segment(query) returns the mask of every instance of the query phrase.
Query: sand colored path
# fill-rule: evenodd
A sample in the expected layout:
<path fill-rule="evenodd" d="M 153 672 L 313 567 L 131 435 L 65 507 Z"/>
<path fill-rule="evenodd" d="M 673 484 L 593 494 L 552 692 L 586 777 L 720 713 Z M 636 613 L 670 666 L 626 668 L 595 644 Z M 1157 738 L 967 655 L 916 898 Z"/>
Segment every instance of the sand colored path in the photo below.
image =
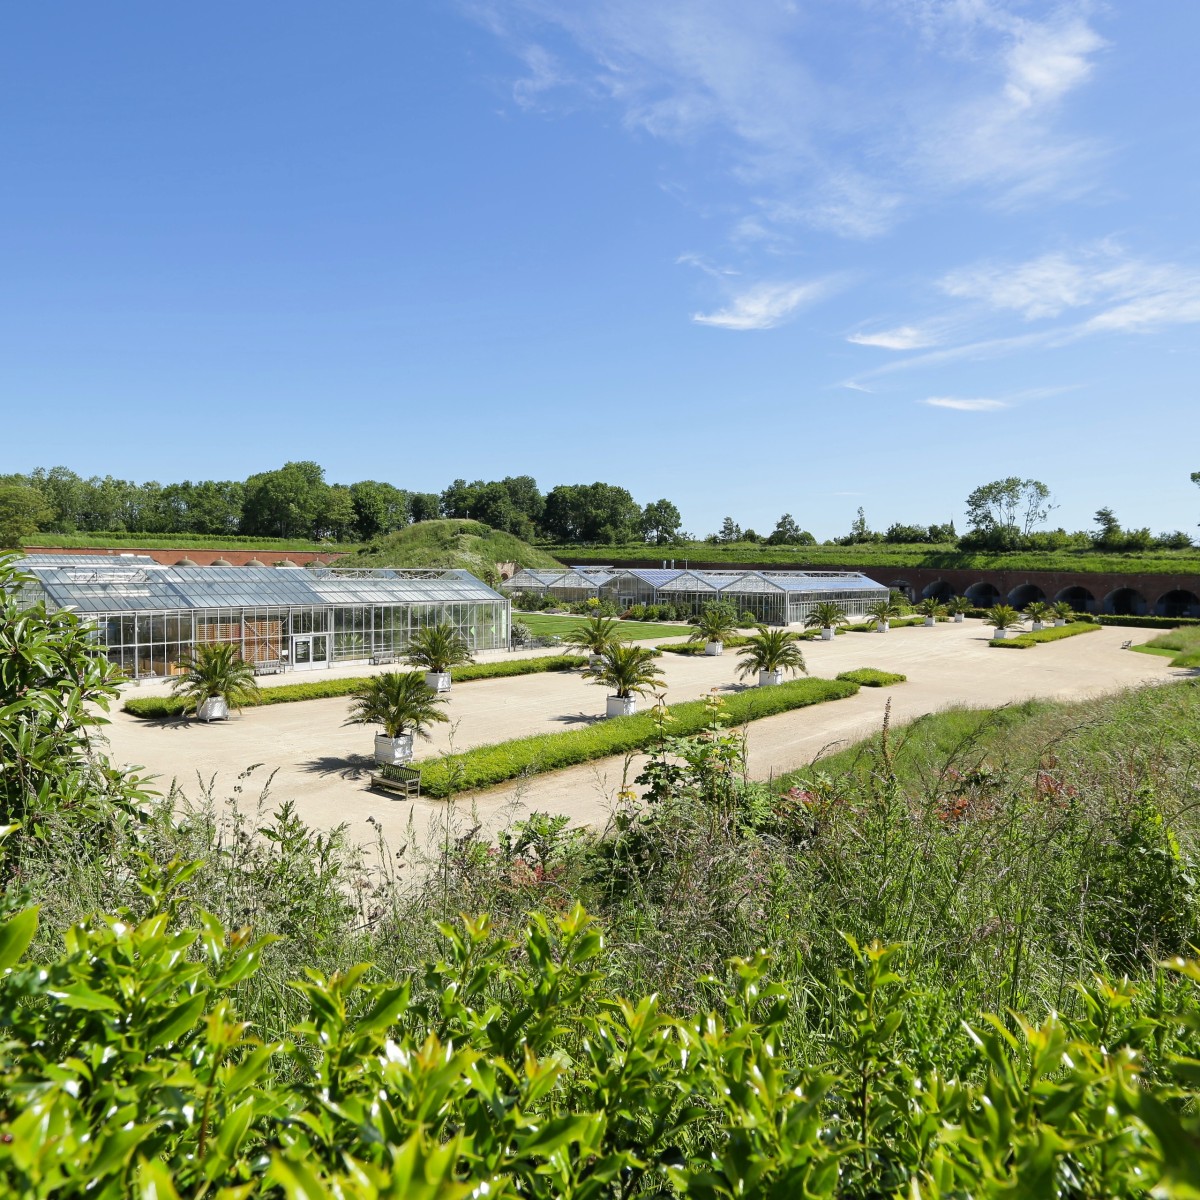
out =
<path fill-rule="evenodd" d="M 877 731 L 889 698 L 894 722 L 904 722 L 954 704 L 997 706 L 1033 697 L 1079 699 L 1127 687 L 1185 676 L 1164 658 L 1121 650 L 1131 631 L 1115 627 L 1023 651 L 989 648 L 987 631 L 978 621 L 894 630 L 887 634 L 852 634 L 804 646 L 810 675 L 831 678 L 843 670 L 869 666 L 906 673 L 910 682 L 888 689 L 863 689 L 854 697 L 756 721 L 748 727 L 749 766 L 753 777 L 763 778 L 801 766 L 826 748 Z M 175 779 L 187 794 L 198 794 L 197 777 L 216 778 L 216 796 L 229 795 L 240 771 L 256 763 L 255 779 L 276 771 L 271 793 L 274 800 L 294 799 L 301 817 L 318 829 L 346 823 L 353 838 L 374 841 L 373 817 L 393 846 L 428 834 L 448 812 L 445 801 L 397 801 L 367 788 L 372 729 L 343 725 L 349 701 L 339 698 L 251 709 L 225 723 L 145 722 L 117 712 L 107 732 L 115 761 L 140 766 L 157 776 L 162 791 Z M 604 692 L 571 672 L 463 683 L 453 690 L 448 708 L 452 724 L 438 728 L 419 756 L 587 725 L 603 711 Z M 604 824 L 623 779 L 637 774 L 638 762 L 605 759 L 456 800 L 454 808 L 493 829 L 522 812 L 541 810 L 566 814 L 579 823 Z M 677 702 L 735 687 L 736 657 L 730 651 L 720 658 L 662 656 L 669 700 Z"/>

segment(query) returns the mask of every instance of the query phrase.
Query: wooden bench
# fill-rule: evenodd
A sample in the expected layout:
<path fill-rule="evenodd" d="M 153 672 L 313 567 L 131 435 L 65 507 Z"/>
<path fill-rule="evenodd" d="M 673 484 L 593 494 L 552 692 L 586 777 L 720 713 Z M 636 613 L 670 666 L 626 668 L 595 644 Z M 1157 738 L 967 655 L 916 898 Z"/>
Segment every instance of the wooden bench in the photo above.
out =
<path fill-rule="evenodd" d="M 1121 644 L 1121 649 L 1130 649 L 1132 646 L 1132 640 L 1126 640 Z"/>
<path fill-rule="evenodd" d="M 400 656 L 396 652 L 390 651 L 377 651 L 370 656 L 370 665 L 383 665 L 394 664 Z"/>
<path fill-rule="evenodd" d="M 282 660 L 264 660 L 253 663 L 253 672 L 255 676 L 263 675 L 284 673 L 287 668 L 287 664 Z"/>
<path fill-rule="evenodd" d="M 421 774 L 419 769 L 399 765 L 379 764 L 377 770 L 370 775 L 370 785 L 401 794 L 409 798 L 420 797 L 420 784 Z"/>

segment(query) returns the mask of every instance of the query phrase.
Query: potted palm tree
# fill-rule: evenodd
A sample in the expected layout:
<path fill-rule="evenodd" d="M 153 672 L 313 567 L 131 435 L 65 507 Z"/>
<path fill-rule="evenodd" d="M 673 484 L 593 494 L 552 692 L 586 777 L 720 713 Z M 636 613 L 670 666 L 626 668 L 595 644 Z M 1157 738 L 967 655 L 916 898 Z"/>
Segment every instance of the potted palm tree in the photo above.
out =
<path fill-rule="evenodd" d="M 448 716 L 438 707 L 448 702 L 428 685 L 419 671 L 406 672 L 385 672 L 371 678 L 356 692 L 346 724 L 365 724 L 382 726 L 383 732 L 375 736 L 374 759 L 379 764 L 398 765 L 412 760 L 414 735 L 429 740 L 429 727 L 434 723 L 448 721 Z"/>
<path fill-rule="evenodd" d="M 817 604 L 811 612 L 804 618 L 804 627 L 809 628 L 820 628 L 822 640 L 832 640 L 835 635 L 835 627 L 847 624 L 848 620 L 847 615 L 841 605 L 832 601 L 825 601 Z"/>
<path fill-rule="evenodd" d="M 619 623 L 616 619 L 597 614 L 588 618 L 562 639 L 564 644 L 589 653 L 590 657 L 589 666 L 594 667 L 599 665 L 600 661 L 609 648 L 622 643 L 623 639 Z"/>
<path fill-rule="evenodd" d="M 1040 632 L 1044 627 L 1045 622 L 1053 617 L 1055 611 L 1048 603 L 1041 601 L 1033 601 L 1026 605 L 1024 612 L 1026 617 L 1032 622 L 1031 626 L 1032 632 Z"/>
<path fill-rule="evenodd" d="M 759 687 L 775 686 L 782 682 L 784 672 L 797 673 L 808 673 L 800 644 L 800 634 L 782 629 L 771 629 L 761 627 L 738 652 L 741 662 L 738 673 L 741 678 L 757 673 Z"/>
<path fill-rule="evenodd" d="M 711 656 L 720 655 L 723 651 L 724 641 L 738 629 L 738 614 L 731 605 L 720 602 L 711 602 L 703 607 L 691 622 L 697 628 L 689 635 L 688 643 L 705 642 L 704 654 Z"/>
<path fill-rule="evenodd" d="M 892 592 L 888 598 L 875 601 L 868 605 L 864 614 L 875 620 L 878 632 L 885 633 L 890 630 L 890 621 L 903 615 L 906 610 L 907 606 L 898 592 Z"/>
<path fill-rule="evenodd" d="M 962 623 L 964 619 L 965 614 L 973 609 L 974 605 L 966 596 L 953 596 L 946 606 L 946 610 L 953 616 L 955 623 Z"/>
<path fill-rule="evenodd" d="M 419 629 L 411 638 L 406 651 L 406 661 L 414 666 L 424 668 L 426 685 L 437 693 L 448 691 L 451 686 L 451 671 L 453 667 L 474 662 L 466 639 L 447 621 Z"/>
<path fill-rule="evenodd" d="M 1005 640 L 1008 630 L 1021 626 L 1022 616 L 1015 609 L 1008 605 L 995 605 L 989 610 L 987 619 L 994 629 L 994 639 L 999 640 Z"/>
<path fill-rule="evenodd" d="M 932 597 L 923 600 L 915 606 L 915 610 L 924 617 L 923 624 L 928 627 L 934 626 L 938 617 L 946 615 L 946 607 L 942 602 Z"/>
<path fill-rule="evenodd" d="M 1066 601 L 1059 601 L 1052 606 L 1052 610 L 1055 626 L 1064 626 L 1075 617 L 1075 611 L 1070 603 Z"/>
<path fill-rule="evenodd" d="M 583 673 L 588 681 L 609 687 L 616 693 L 607 697 L 606 712 L 607 717 L 630 715 L 636 710 L 636 697 L 652 689 L 662 676 L 663 672 L 654 661 L 655 652 L 647 648 L 613 641 L 600 657 L 600 661 L 589 665 Z"/>
<path fill-rule="evenodd" d="M 180 666 L 183 672 L 173 683 L 173 693 L 184 698 L 185 708 L 194 707 L 199 720 L 206 721 L 227 719 L 230 708 L 239 709 L 242 704 L 256 696 L 259 690 L 252 666 L 242 658 L 240 650 L 235 644 L 219 642 L 197 645 L 181 659 Z"/>

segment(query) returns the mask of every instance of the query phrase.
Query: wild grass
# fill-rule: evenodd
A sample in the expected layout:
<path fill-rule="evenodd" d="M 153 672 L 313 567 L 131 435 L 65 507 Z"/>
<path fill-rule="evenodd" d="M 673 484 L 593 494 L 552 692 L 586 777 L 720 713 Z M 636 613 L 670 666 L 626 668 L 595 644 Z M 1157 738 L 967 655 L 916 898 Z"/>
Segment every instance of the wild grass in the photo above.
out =
<path fill-rule="evenodd" d="M 1200 667 L 1200 627 L 1181 627 L 1169 633 L 1158 636 L 1138 648 L 1150 652 L 1164 652 L 1173 654 L 1171 665 L 1175 667 L 1190 668 Z"/>

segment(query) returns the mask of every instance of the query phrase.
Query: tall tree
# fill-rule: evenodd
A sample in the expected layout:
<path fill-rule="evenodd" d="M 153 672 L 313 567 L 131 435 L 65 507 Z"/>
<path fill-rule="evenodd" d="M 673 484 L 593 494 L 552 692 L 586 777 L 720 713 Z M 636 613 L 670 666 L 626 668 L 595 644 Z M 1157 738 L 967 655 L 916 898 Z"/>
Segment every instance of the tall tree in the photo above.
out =
<path fill-rule="evenodd" d="M 312 537 L 321 516 L 328 507 L 328 486 L 325 482 L 323 469 L 313 461 L 287 462 L 282 469 L 252 475 L 246 482 L 243 515 L 243 532 L 253 535 L 283 537 Z"/>
<path fill-rule="evenodd" d="M 31 536 L 53 521 L 54 512 L 38 489 L 20 484 L 0 484 L 0 549 L 17 549 L 21 544 L 22 540 Z"/>
<path fill-rule="evenodd" d="M 1000 546 L 1016 543 L 1030 535 L 1037 526 L 1043 523 L 1054 506 L 1050 502 L 1050 490 L 1043 482 L 1031 479 L 1024 480 L 1014 476 L 979 486 L 968 497 L 966 503 L 969 528 L 985 543 Z"/>
<path fill-rule="evenodd" d="M 409 498 L 410 516 L 412 523 L 436 519 L 439 515 L 439 496 L 435 493 L 412 493 Z"/>
<path fill-rule="evenodd" d="M 742 540 L 742 529 L 731 516 L 726 516 L 723 520 L 721 527 L 716 536 L 716 540 L 720 543 L 732 543 Z"/>
<path fill-rule="evenodd" d="M 644 538 L 657 544 L 667 543 L 677 539 L 682 522 L 682 518 L 677 506 L 667 499 L 661 499 L 647 504 L 641 513 L 641 530 Z"/>
<path fill-rule="evenodd" d="M 388 483 L 371 480 L 365 480 L 351 484 L 349 490 L 354 512 L 355 529 L 359 537 L 368 539 L 394 531 L 405 526 L 409 520 L 410 500 L 408 493 Z"/>

